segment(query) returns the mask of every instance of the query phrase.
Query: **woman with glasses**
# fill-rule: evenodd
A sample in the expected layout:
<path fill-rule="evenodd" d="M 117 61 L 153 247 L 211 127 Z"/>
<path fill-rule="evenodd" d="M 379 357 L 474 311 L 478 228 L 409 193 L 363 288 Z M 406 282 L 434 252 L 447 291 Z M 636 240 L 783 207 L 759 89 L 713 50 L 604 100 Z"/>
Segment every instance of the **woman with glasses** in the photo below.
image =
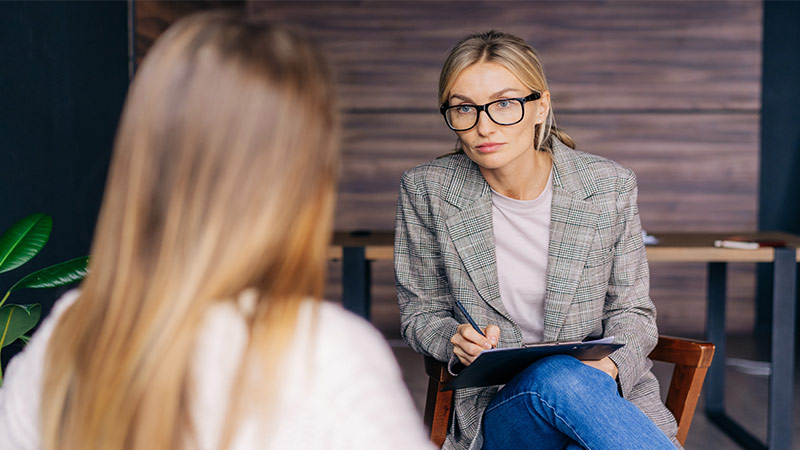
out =
<path fill-rule="evenodd" d="M 404 339 L 417 351 L 447 363 L 451 372 L 456 375 L 485 349 L 518 347 L 525 343 L 578 340 L 604 336 L 626 345 L 600 361 L 580 361 L 568 356 L 556 356 L 537 361 L 504 386 L 460 389 L 454 393 L 454 415 L 444 447 L 456 449 L 663 449 L 676 447 L 676 422 L 659 398 L 659 387 L 647 356 L 657 342 L 656 311 L 649 297 L 649 276 L 637 206 L 637 183 L 632 171 L 604 158 L 577 151 L 572 139 L 556 126 L 545 75 L 535 51 L 520 38 L 495 31 L 467 36 L 450 51 L 439 81 L 440 110 L 448 127 L 457 134 L 457 151 L 406 172 L 401 179 L 395 235 L 395 270 Z M 478 332 L 457 306 L 457 300 L 482 330 Z"/>

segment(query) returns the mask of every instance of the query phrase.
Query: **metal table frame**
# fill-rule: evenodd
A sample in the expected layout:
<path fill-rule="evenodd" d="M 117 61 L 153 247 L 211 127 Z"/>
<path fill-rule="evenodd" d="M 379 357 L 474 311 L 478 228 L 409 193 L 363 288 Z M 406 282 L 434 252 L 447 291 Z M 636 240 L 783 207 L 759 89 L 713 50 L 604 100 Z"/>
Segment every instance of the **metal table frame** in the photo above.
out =
<path fill-rule="evenodd" d="M 792 248 L 774 248 L 771 338 L 771 368 L 768 401 L 767 441 L 766 445 L 742 427 L 725 413 L 724 401 L 726 337 L 725 332 L 725 315 L 727 268 L 727 262 L 708 262 L 708 294 L 706 332 L 706 339 L 716 345 L 715 357 L 708 372 L 705 384 L 705 412 L 710 421 L 743 447 L 749 449 L 761 449 L 790 450 L 792 445 L 793 381 L 795 348 L 796 312 L 796 251 Z"/>
<path fill-rule="evenodd" d="M 342 247 L 342 300 L 344 308 L 368 320 L 370 319 L 371 292 L 371 266 L 370 261 L 366 259 L 366 254 L 365 247 Z"/>

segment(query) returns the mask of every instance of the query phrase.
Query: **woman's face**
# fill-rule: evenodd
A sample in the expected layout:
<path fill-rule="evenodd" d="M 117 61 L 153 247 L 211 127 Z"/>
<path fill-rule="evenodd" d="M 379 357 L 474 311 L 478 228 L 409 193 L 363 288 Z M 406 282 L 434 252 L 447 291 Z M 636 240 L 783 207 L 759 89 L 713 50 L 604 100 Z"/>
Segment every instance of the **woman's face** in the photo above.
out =
<path fill-rule="evenodd" d="M 545 91 L 539 100 L 526 102 L 524 106 L 524 116 L 522 121 L 513 125 L 499 125 L 491 120 L 484 111 L 480 112 L 478 123 L 472 128 L 466 131 L 456 132 L 466 155 L 483 169 L 495 170 L 507 168 L 524 158 L 533 156 L 535 124 L 545 121 L 549 104 L 549 93 Z M 518 78 L 502 65 L 491 62 L 481 62 L 473 65 L 462 71 L 455 80 L 448 99 L 450 106 L 462 104 L 482 105 L 499 99 L 524 97 L 532 93 Z"/>

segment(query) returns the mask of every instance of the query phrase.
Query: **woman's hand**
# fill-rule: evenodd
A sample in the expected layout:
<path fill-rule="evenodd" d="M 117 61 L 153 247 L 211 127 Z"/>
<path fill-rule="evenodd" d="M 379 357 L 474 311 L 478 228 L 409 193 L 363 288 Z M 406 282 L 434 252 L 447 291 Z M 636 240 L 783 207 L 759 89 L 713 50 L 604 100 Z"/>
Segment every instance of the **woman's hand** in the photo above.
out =
<path fill-rule="evenodd" d="M 590 361 L 582 361 L 584 364 L 602 371 L 606 373 L 616 380 L 619 372 L 617 367 L 615 363 L 608 356 L 600 360 Z"/>
<path fill-rule="evenodd" d="M 460 362 L 466 366 L 470 365 L 474 360 L 482 351 L 493 348 L 497 345 L 501 331 L 497 325 L 488 325 L 483 331 L 486 337 L 483 336 L 479 333 L 469 324 L 463 324 L 458 327 L 457 332 L 450 340 L 454 347 L 454 353 L 459 358 Z"/>

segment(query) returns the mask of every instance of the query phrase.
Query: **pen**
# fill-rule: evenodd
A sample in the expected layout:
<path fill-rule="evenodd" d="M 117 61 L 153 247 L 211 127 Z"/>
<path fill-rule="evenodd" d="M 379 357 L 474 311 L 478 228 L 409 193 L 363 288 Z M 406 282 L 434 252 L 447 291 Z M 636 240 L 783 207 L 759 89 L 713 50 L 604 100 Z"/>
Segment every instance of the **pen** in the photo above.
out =
<path fill-rule="evenodd" d="M 477 331 L 483 336 L 486 337 L 484 333 L 483 333 L 475 322 L 460 301 L 456 299 L 456 303 L 459 308 L 466 318 L 472 327 Z"/>
<path fill-rule="evenodd" d="M 761 245 L 757 242 L 749 242 L 726 240 L 717 240 L 714 242 L 714 246 L 720 248 L 727 248 L 738 249 L 751 250 L 758 249 Z"/>

